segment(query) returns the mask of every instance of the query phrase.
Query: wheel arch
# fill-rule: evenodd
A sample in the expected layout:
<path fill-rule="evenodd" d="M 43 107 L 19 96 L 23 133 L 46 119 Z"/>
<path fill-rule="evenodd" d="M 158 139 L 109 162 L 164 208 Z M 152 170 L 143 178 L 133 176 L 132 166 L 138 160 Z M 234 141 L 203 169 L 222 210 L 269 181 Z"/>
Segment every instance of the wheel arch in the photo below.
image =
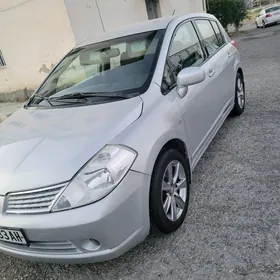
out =
<path fill-rule="evenodd" d="M 165 143 L 159 152 L 155 161 L 154 165 L 155 166 L 156 163 L 158 159 L 162 152 L 168 149 L 174 149 L 178 151 L 182 154 L 183 154 L 187 164 L 188 168 L 188 180 L 189 184 L 191 184 L 192 178 L 192 174 L 190 166 L 190 162 L 188 153 L 186 145 L 181 139 L 177 138 L 172 138 L 174 139 L 171 139 Z M 154 168 L 153 166 L 153 170 Z"/>

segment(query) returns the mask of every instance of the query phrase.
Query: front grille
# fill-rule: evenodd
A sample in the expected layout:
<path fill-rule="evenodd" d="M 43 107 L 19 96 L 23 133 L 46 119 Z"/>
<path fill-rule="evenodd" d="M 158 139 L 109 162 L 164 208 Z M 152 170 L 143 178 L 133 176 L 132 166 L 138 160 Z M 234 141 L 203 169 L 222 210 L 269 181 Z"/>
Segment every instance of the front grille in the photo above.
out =
<path fill-rule="evenodd" d="M 30 241 L 28 246 L 19 245 L 19 244 L 8 243 L 0 241 L 0 247 L 2 247 L 12 249 L 19 251 L 38 253 L 51 254 L 62 254 L 75 253 L 79 253 L 79 252 L 73 244 L 69 241 L 58 241 L 38 242 Z"/>
<path fill-rule="evenodd" d="M 14 193 L 11 193 L 7 195 L 6 213 L 15 214 L 26 214 L 45 213 L 49 212 L 54 202 L 62 192 L 67 184 L 62 184 L 56 186 L 30 191 Z"/>

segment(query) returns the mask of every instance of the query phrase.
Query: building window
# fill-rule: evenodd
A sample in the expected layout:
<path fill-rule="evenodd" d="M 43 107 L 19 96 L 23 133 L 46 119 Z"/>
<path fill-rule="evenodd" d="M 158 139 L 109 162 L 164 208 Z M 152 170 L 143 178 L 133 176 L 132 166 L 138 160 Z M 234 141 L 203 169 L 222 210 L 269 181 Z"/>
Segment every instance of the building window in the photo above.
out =
<path fill-rule="evenodd" d="M 0 49 L 0 67 L 5 67 L 6 66 L 6 62 L 5 61 L 2 53 Z"/>

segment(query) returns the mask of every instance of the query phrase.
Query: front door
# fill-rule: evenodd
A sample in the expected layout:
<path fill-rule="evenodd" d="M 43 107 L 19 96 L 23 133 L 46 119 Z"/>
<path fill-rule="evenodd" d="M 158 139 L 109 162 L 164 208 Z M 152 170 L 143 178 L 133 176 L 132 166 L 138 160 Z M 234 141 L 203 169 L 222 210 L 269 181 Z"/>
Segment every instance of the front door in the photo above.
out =
<path fill-rule="evenodd" d="M 220 46 L 216 35 L 209 21 L 206 20 L 212 30 L 210 34 L 208 27 L 201 27 L 200 24 L 204 24 L 204 22 L 196 22 L 197 28 L 202 30 L 201 34 L 208 37 L 201 43 L 193 23 L 190 21 L 185 22 L 178 27 L 173 37 L 168 56 L 165 77 L 170 77 L 166 74 L 171 71 L 176 75 L 184 68 L 189 67 L 201 67 L 205 70 L 206 76 L 205 80 L 197 85 L 189 86 L 187 95 L 182 99 L 177 99 L 181 108 L 183 117 L 185 124 L 187 136 L 186 138 L 189 156 L 191 157 L 192 167 L 194 167 L 203 153 L 209 143 L 209 140 L 221 113 L 227 99 L 224 95 L 223 90 L 220 86 L 222 70 L 219 65 L 222 63 L 219 56 L 219 50 Z M 176 87 L 171 91 L 176 95 Z M 209 32 L 205 35 L 203 30 Z M 166 83 L 172 83 L 167 79 Z"/>

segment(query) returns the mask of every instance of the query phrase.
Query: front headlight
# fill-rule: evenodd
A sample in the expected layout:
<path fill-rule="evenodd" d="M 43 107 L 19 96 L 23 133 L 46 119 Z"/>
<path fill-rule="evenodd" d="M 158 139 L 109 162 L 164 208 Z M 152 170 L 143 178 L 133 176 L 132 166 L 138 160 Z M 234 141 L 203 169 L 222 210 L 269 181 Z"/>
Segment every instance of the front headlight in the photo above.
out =
<path fill-rule="evenodd" d="M 114 189 L 124 177 L 132 165 L 137 155 L 135 151 L 127 147 L 119 145 L 107 145 L 97 153 L 78 173 L 73 179 L 55 203 L 51 211 L 57 211 L 75 208 L 92 203 L 101 199 Z"/>

